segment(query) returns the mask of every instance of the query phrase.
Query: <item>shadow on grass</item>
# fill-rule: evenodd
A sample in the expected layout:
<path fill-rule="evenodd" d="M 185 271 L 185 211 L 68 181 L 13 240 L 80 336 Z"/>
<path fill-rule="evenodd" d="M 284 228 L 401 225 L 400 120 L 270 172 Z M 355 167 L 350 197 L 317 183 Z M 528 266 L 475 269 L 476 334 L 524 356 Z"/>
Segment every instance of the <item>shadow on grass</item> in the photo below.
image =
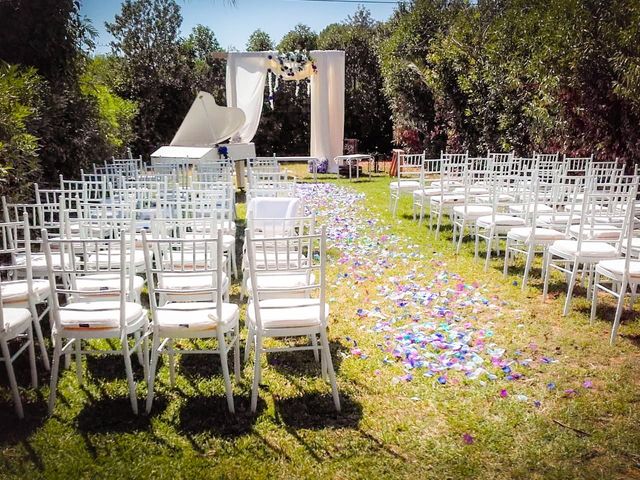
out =
<path fill-rule="evenodd" d="M 0 400 L 0 445 L 13 445 L 25 441 L 44 424 L 48 413 L 46 401 L 42 398 L 34 402 L 27 402 L 23 397 L 22 402 L 24 413 L 24 419 L 19 419 L 15 412 L 13 401 Z"/>
<path fill-rule="evenodd" d="M 126 373 L 123 355 L 88 355 L 83 357 L 86 359 L 86 373 L 95 379 L 109 381 L 120 379 L 126 379 Z M 137 358 L 137 354 L 131 354 L 131 361 L 134 378 L 138 380 L 144 379 L 143 368 Z M 72 354 L 72 362 L 71 367 L 75 372 L 75 358 Z M 119 342 L 114 342 L 113 349 L 119 349 Z"/>
<path fill-rule="evenodd" d="M 341 412 L 336 411 L 331 394 L 314 392 L 287 398 L 274 397 L 276 416 L 280 422 L 293 429 L 308 429 L 317 430 L 330 428 L 335 429 L 349 428 L 354 429 L 358 428 L 363 415 L 361 404 L 347 395 L 340 394 Z"/>
<path fill-rule="evenodd" d="M 179 414 L 178 429 L 187 436 L 207 432 L 223 438 L 234 438 L 250 433 L 257 418 L 267 405 L 259 397 L 256 415 L 251 413 L 249 396 L 234 396 L 235 415 L 228 411 L 226 396 L 222 395 L 204 397 L 188 397 L 181 407 Z"/>
<path fill-rule="evenodd" d="M 86 404 L 77 416 L 75 421 L 77 429 L 82 433 L 123 433 L 149 430 L 151 416 L 165 410 L 167 405 L 161 397 L 154 400 L 154 407 L 150 416 L 144 415 L 144 402 L 138 399 L 138 415 L 133 413 L 128 396 L 114 398 L 105 398 L 93 400 Z"/>
<path fill-rule="evenodd" d="M 180 356 L 177 362 L 180 374 L 190 380 L 218 376 L 222 377 L 222 370 L 220 356 L 216 354 L 186 354 Z M 232 350 L 228 356 L 228 366 L 230 374 L 233 376 L 234 368 L 234 362 Z M 215 348 L 218 342 L 212 341 L 208 347 Z M 240 367 L 242 370 L 242 351 L 241 347 L 241 354 Z"/>
<path fill-rule="evenodd" d="M 303 376 L 320 375 L 320 361 L 316 362 L 312 351 L 286 351 L 282 352 L 272 352 L 267 354 L 267 359 L 269 366 L 285 375 L 298 376 Z M 329 341 L 329 345 L 334 371 L 338 372 L 344 355 L 341 353 L 347 353 L 348 349 L 339 342 Z M 310 341 L 304 342 L 296 342 L 295 345 L 309 345 Z"/>

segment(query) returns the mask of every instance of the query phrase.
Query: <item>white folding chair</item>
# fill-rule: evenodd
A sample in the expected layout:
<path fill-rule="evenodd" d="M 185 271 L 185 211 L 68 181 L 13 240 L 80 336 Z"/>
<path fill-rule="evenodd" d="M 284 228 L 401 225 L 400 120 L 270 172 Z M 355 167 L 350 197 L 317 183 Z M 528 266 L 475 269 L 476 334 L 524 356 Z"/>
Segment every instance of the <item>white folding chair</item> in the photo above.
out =
<path fill-rule="evenodd" d="M 411 154 L 401 153 L 398 156 L 397 171 L 397 179 L 389 184 L 390 200 L 390 208 L 394 218 L 397 213 L 398 203 L 402 195 L 412 195 L 414 191 L 420 189 L 423 182 L 424 175 L 423 166 L 425 157 L 424 153 L 418 154 Z"/>
<path fill-rule="evenodd" d="M 240 380 L 239 325 L 239 309 L 237 305 L 223 301 L 225 278 L 223 270 L 223 244 L 222 231 L 218 231 L 208 238 L 186 239 L 150 239 L 143 232 L 143 238 L 152 317 L 153 338 L 146 411 L 150 413 L 154 395 L 155 374 L 159 356 L 165 352 L 169 355 L 170 382 L 173 388 L 175 381 L 175 339 L 217 339 L 217 349 L 179 350 L 181 354 L 216 354 L 220 355 L 229 412 L 234 413 L 233 391 L 228 366 L 228 353 L 233 348 L 235 378 Z M 206 254 L 202 260 L 188 259 L 198 251 Z"/>
<path fill-rule="evenodd" d="M 252 296 L 247 311 L 248 337 L 246 348 L 255 350 L 254 375 L 252 389 L 251 408 L 254 413 L 257 407 L 258 392 L 261 375 L 261 353 L 290 350 L 295 351 L 304 350 L 319 351 L 323 377 L 329 376 L 335 408 L 340 412 L 340 402 L 335 375 L 333 368 L 327 335 L 327 322 L 330 308 L 326 303 L 326 227 L 322 227 L 320 235 L 296 235 L 287 237 L 255 238 L 249 230 L 245 231 L 252 289 Z M 308 275 L 309 281 L 303 286 L 282 286 L 260 284 L 259 275 L 277 274 L 283 272 Z M 269 337 L 281 338 L 298 336 L 311 336 L 311 345 L 305 346 L 265 347 L 262 341 Z M 292 298 L 291 293 L 302 292 L 306 294 L 304 298 Z M 268 252 L 276 252 L 276 256 L 269 257 Z M 284 252 L 284 258 L 280 257 L 277 252 Z M 318 335 L 320 339 L 319 346 L 317 341 Z"/>
<path fill-rule="evenodd" d="M 632 243 L 633 239 L 632 233 L 636 219 L 635 199 L 638 188 L 636 183 L 631 189 L 627 211 L 626 230 L 625 239 L 618 244 L 620 256 L 624 249 L 627 253 L 625 257 L 613 259 L 603 260 L 597 263 L 595 268 L 594 285 L 592 292 L 591 323 L 595 320 L 598 298 L 598 291 L 601 290 L 612 295 L 617 298 L 617 306 L 612 328 L 610 340 L 611 345 L 615 342 L 628 289 L 631 291 L 630 307 L 633 309 L 636 297 L 637 289 L 640 282 L 640 260 L 633 260 L 630 254 L 633 249 Z M 610 289 L 603 280 L 612 282 Z"/>
<path fill-rule="evenodd" d="M 50 240 L 45 229 L 42 233 L 52 297 L 51 305 L 52 333 L 54 344 L 49 403 L 49 411 L 52 412 L 55 404 L 61 355 L 75 353 L 77 382 L 82 383 L 81 355 L 123 354 L 132 410 L 137 415 L 138 407 L 130 355 L 136 351 L 143 366 L 145 377 L 148 378 L 148 324 L 147 313 L 140 304 L 131 301 L 135 294 L 130 289 L 133 272 L 127 261 L 127 254 L 131 249 L 131 242 L 126 240 L 126 231 L 122 231 L 118 239 L 101 239 L 97 240 L 67 239 Z M 83 350 L 83 343 L 93 339 L 112 339 L 121 341 L 121 350 Z M 117 274 L 117 281 L 110 285 L 86 280 L 92 275 Z M 52 259 L 52 245 L 58 246 L 55 250 L 61 253 L 62 260 L 59 264 Z M 59 296 L 65 297 L 67 304 L 61 305 Z M 106 301 L 95 301 L 99 296 L 108 297 Z M 82 252 L 77 257 L 67 252 Z M 133 347 L 128 343 L 133 335 Z M 56 278 L 62 278 L 61 282 L 56 282 Z"/>

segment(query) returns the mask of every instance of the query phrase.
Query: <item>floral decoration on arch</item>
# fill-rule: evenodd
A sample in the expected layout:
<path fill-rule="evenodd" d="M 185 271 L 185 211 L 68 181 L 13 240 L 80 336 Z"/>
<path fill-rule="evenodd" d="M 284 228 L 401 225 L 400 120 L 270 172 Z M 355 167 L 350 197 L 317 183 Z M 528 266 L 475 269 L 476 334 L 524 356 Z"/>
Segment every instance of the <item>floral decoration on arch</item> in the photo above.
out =
<path fill-rule="evenodd" d="M 269 65 L 268 71 L 269 83 L 269 100 L 271 108 L 274 108 L 273 95 L 278 89 L 280 81 L 296 81 L 296 96 L 299 92 L 300 82 L 306 83 L 308 95 L 310 92 L 310 87 L 309 78 L 317 72 L 317 67 L 306 51 L 295 50 L 295 51 L 268 55 Z"/>

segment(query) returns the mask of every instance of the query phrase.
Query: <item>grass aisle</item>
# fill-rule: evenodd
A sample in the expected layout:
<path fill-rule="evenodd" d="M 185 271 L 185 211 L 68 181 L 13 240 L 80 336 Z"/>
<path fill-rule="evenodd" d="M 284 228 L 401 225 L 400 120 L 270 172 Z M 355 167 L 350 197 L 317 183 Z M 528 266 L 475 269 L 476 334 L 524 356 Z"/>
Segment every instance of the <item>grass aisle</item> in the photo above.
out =
<path fill-rule="evenodd" d="M 44 402 L 49 389 L 25 390 L 27 418 L 23 423 L 15 420 L 6 387 L 0 389 L 0 478 L 272 478 L 276 477 L 375 478 L 640 478 L 640 358 L 638 322 L 627 322 L 621 330 L 622 338 L 615 347 L 608 347 L 609 322 L 604 320 L 612 303 L 604 301 L 597 323 L 589 325 L 586 299 L 576 301 L 573 315 L 561 318 L 562 282 L 552 285 L 555 299 L 542 303 L 538 277 L 524 293 L 516 286 L 520 265 L 504 280 L 498 259 L 485 274 L 467 244 L 457 257 L 446 234 L 438 241 L 408 216 L 393 220 L 388 213 L 388 179 L 376 177 L 371 181 L 302 187 L 308 205 L 328 227 L 331 247 L 329 275 L 331 310 L 330 337 L 344 411 L 340 416 L 334 413 L 328 385 L 320 378 L 318 366 L 306 352 L 272 354 L 266 359 L 258 416 L 248 414 L 251 366 L 245 366 L 243 382 L 235 386 L 237 417 L 227 414 L 217 358 L 186 356 L 179 360 L 177 388 L 169 388 L 167 365 L 160 369 L 157 400 L 151 417 L 130 414 L 121 358 L 93 358 L 85 362 L 86 384 L 79 386 L 72 371 L 63 372 L 56 415 L 46 418 Z M 20 364 L 20 380 L 26 385 L 27 367 Z M 410 212 L 409 202 L 401 204 L 401 212 Z M 141 384 L 138 391 L 141 399 L 147 389 Z"/>

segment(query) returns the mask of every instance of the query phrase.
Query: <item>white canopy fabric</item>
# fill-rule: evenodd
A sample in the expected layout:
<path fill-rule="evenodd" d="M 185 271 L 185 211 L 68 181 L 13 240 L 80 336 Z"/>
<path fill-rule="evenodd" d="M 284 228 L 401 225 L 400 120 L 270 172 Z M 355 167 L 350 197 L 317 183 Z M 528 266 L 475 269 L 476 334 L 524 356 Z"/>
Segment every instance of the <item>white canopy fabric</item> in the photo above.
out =
<path fill-rule="evenodd" d="M 309 53 L 317 68 L 316 72 L 309 71 L 311 78 L 311 140 L 310 151 L 312 157 L 329 160 L 329 172 L 336 172 L 338 167 L 333 158 L 343 153 L 344 125 L 344 91 L 345 57 L 344 51 L 326 51 L 316 50 Z M 264 90 L 267 72 L 271 64 L 270 56 L 275 57 L 278 52 L 229 52 L 227 59 L 227 71 L 226 84 L 228 105 L 241 108 L 245 113 L 246 121 L 232 141 L 249 142 L 253 139 L 258 127 L 264 101 Z"/>
<path fill-rule="evenodd" d="M 277 52 L 229 52 L 227 59 L 226 78 L 226 89 L 228 106 L 241 108 L 247 117 L 244 123 L 233 140 L 242 143 L 251 142 L 258 128 L 264 100 L 264 91 L 267 72 L 270 62 L 268 58 L 269 54 L 275 55 Z"/>
<path fill-rule="evenodd" d="M 338 164 L 334 161 L 335 157 L 343 154 L 344 135 L 345 61 L 345 51 L 319 51 L 309 52 L 317 67 L 316 73 L 311 78 L 311 121 L 310 156 L 329 160 L 328 172 L 335 173 L 338 169 Z"/>
<path fill-rule="evenodd" d="M 184 146 L 211 147 L 229 138 L 245 124 L 245 115 L 241 109 L 221 106 L 217 105 L 212 95 L 206 92 L 200 91 L 170 144 L 172 146 Z"/>

